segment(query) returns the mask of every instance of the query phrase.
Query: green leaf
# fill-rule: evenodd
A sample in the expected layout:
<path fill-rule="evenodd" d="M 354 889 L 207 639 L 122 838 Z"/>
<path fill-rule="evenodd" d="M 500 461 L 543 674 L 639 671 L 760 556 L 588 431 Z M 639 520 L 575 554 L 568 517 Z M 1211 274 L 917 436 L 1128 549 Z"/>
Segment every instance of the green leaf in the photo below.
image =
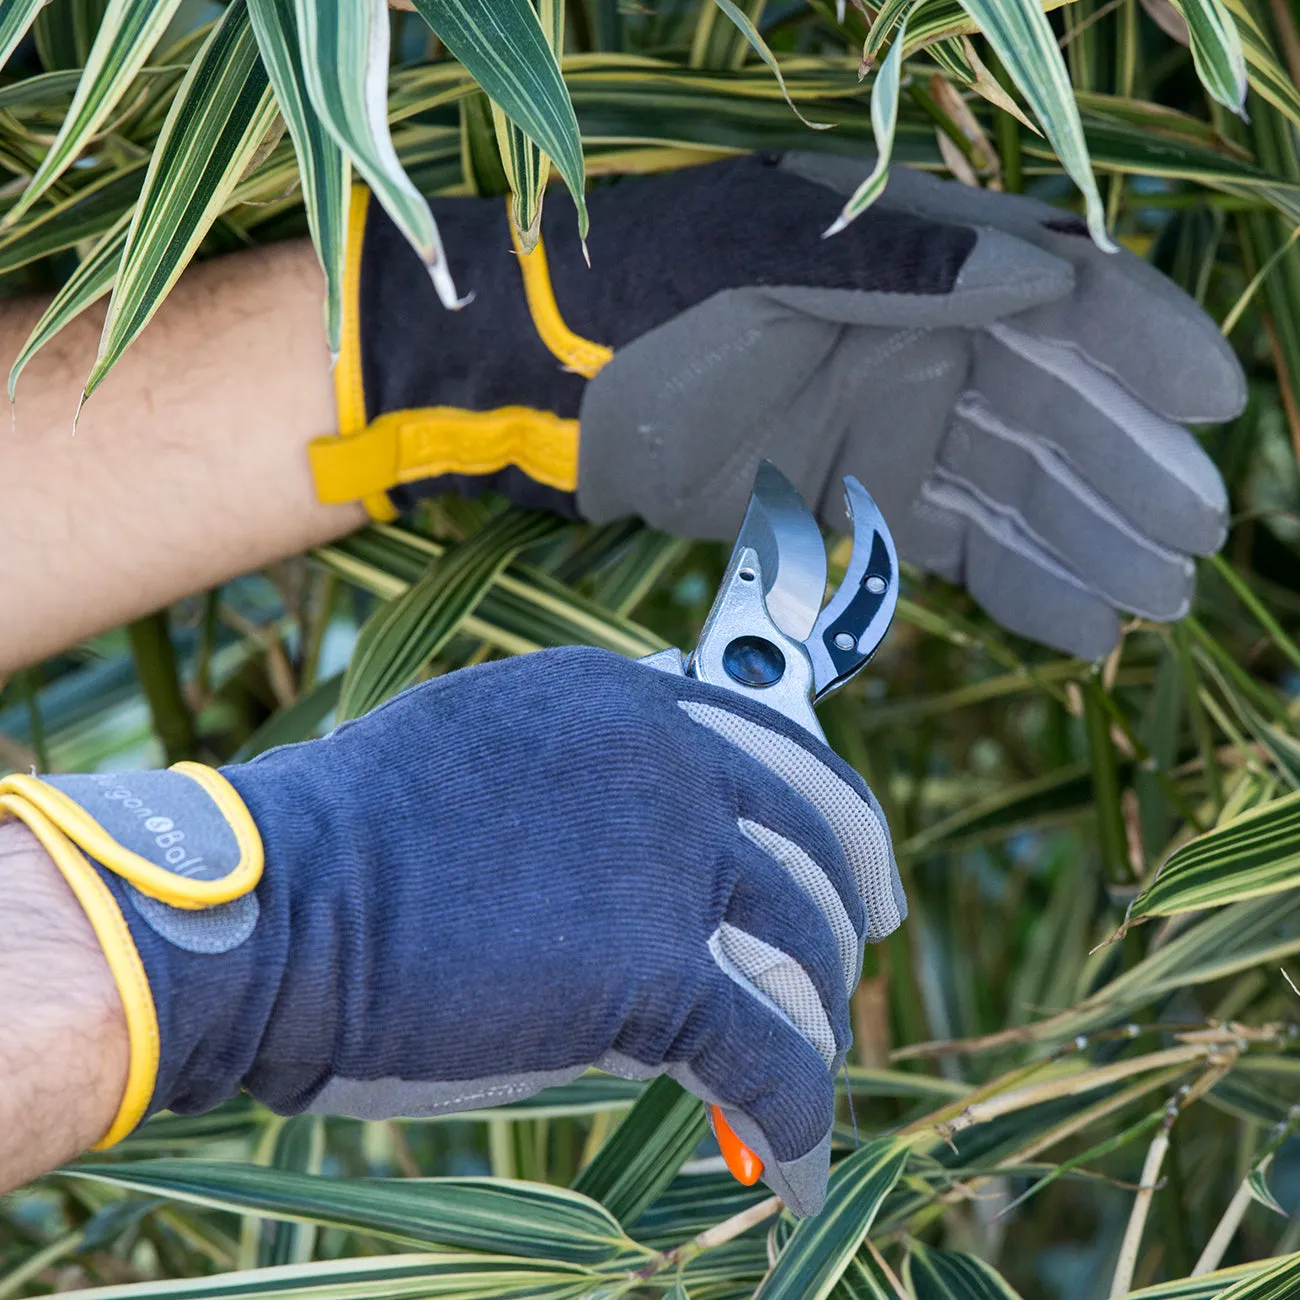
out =
<path fill-rule="evenodd" d="M 8 0 L 0 9 L 0 69 L 4 66 L 25 34 L 46 0 Z"/>
<path fill-rule="evenodd" d="M 70 108 L 56 138 L 22 196 L 5 218 L 1 229 L 12 225 L 63 173 L 91 141 L 145 61 L 174 14 L 181 0 L 110 0 Z"/>
<path fill-rule="evenodd" d="M 278 1124 L 273 1134 L 269 1163 L 273 1168 L 316 1175 L 320 1173 L 324 1152 L 324 1121 L 321 1115 L 298 1114 Z M 250 1218 L 245 1220 L 245 1226 L 252 1225 L 251 1237 L 256 1243 L 256 1267 L 264 1268 L 287 1264 L 301 1264 L 309 1262 L 314 1254 L 317 1230 L 316 1224 L 276 1220 L 259 1221 Z"/>
<path fill-rule="evenodd" d="M 905 13 L 898 20 L 893 42 L 872 86 L 871 115 L 876 154 L 876 161 L 871 172 L 845 204 L 839 215 L 826 232 L 827 237 L 838 233 L 879 198 L 887 183 L 898 115 L 902 59 L 906 36 L 907 19 Z"/>
<path fill-rule="evenodd" d="M 427 1300 L 572 1300 L 593 1294 L 601 1279 L 586 1269 L 556 1261 L 527 1261 L 493 1254 L 455 1253 L 447 1254 L 409 1254 L 336 1260 L 153 1282 L 137 1282 L 88 1290 L 80 1293 L 95 1300 Z"/>
<path fill-rule="evenodd" d="M 1267 1163 L 1255 1165 L 1247 1177 L 1246 1185 L 1253 1200 L 1285 1218 L 1289 1217 L 1272 1192 L 1267 1183 Z"/>
<path fill-rule="evenodd" d="M 38 351 L 83 311 L 111 291 L 123 251 L 132 214 L 128 211 L 101 238 L 59 290 L 27 337 L 9 372 L 7 389 L 11 403 L 15 400 L 17 382 L 23 370 Z"/>
<path fill-rule="evenodd" d="M 806 126 L 815 130 L 827 129 L 831 124 L 811 121 L 804 116 L 792 99 L 784 76 L 777 59 L 751 18 L 732 0 L 713 0 L 717 6 L 735 26 L 755 52 L 767 66 L 775 77 L 787 104 Z"/>
<path fill-rule="evenodd" d="M 573 1188 L 605 1206 L 620 1222 L 631 1224 L 666 1189 L 707 1132 L 707 1120 L 701 1102 L 668 1077 L 662 1075 L 651 1083 L 634 1107 L 572 1184 Z"/>
<path fill-rule="evenodd" d="M 1218 826 L 1177 849 L 1164 864 L 1152 884 L 1133 900 L 1129 917 L 1131 924 L 1153 916 L 1165 916 L 1209 908 L 1291 889 L 1300 883 L 1300 792 L 1293 792 Z"/>
<path fill-rule="evenodd" d="M 425 263 L 441 302 L 448 308 L 461 307 L 467 300 L 458 296 L 430 207 L 401 166 L 390 135 L 387 114 L 389 54 L 389 21 L 386 0 L 295 0 L 302 69 L 310 99 L 324 125 L 370 187 L 373 194 Z"/>
<path fill-rule="evenodd" d="M 968 1253 L 942 1250 L 926 1246 L 918 1241 L 910 1241 L 904 1265 L 903 1279 L 916 1300 L 1020 1300 L 1019 1294 L 986 1262 Z"/>
<path fill-rule="evenodd" d="M 1281 1258 L 1275 1265 L 1256 1277 L 1246 1279 L 1219 1293 L 1218 1300 L 1293 1300 L 1300 1288 L 1300 1253 Z"/>
<path fill-rule="evenodd" d="M 244 762 L 269 749 L 280 745 L 300 742 L 313 736 L 320 724 L 337 705 L 344 675 L 339 673 L 318 683 L 310 690 L 302 694 L 290 705 L 272 714 L 244 743 L 232 758 L 231 762 Z"/>
<path fill-rule="evenodd" d="M 423 577 L 402 596 L 377 610 L 362 629 L 344 678 L 338 708 L 340 719 L 359 717 L 405 687 L 422 665 L 436 654 L 473 611 L 515 554 L 565 527 L 564 521 L 549 513 L 509 511 L 498 516 L 473 536 L 436 559 Z"/>
<path fill-rule="evenodd" d="M 1077 105 L 1055 33 L 1036 0 L 961 0 L 962 6 L 984 34 L 1041 125 L 1062 164 L 1085 197 L 1088 226 L 1096 244 L 1107 252 L 1116 249 L 1105 228 L 1105 211 L 1093 173 Z"/>
<path fill-rule="evenodd" d="M 832 1170 L 826 1203 L 820 1214 L 800 1221 L 771 1271 L 755 1294 L 755 1300 L 823 1300 L 828 1297 L 852 1260 L 884 1200 L 901 1175 L 910 1151 L 906 1142 L 889 1136 L 874 1139 Z"/>
<path fill-rule="evenodd" d="M 499 163 L 503 167 L 511 197 L 511 219 L 523 252 L 532 252 L 539 240 L 543 198 L 550 171 L 550 160 L 522 129 L 513 122 L 496 102 L 489 100 Z M 565 33 L 565 0 L 534 0 L 536 11 L 550 51 L 557 62 L 562 53 Z"/>
<path fill-rule="evenodd" d="M 293 0 L 248 0 L 249 13 L 262 61 L 268 73 L 278 106 L 294 144 L 310 234 L 326 280 L 326 333 L 331 354 L 337 356 L 340 347 L 343 307 L 343 277 L 347 247 L 350 165 L 338 144 L 325 128 L 310 101 Z"/>
<path fill-rule="evenodd" d="M 98 357 L 84 388 L 88 398 L 151 318 L 203 238 L 275 119 L 275 101 L 256 47 L 244 0 L 234 0 L 208 37 L 176 94 L 153 152 L 131 226 L 100 341 Z"/>
<path fill-rule="evenodd" d="M 554 52 L 531 0 L 413 0 L 414 6 L 457 59 L 467 69 L 492 101 L 555 165 L 568 186 L 578 211 L 579 236 L 585 239 L 589 225 L 585 203 L 585 164 L 576 116 Z M 505 149 L 502 154 L 512 185 L 534 185 L 535 177 L 510 175 L 510 160 Z M 556 8 L 546 12 L 554 25 L 556 12 L 563 12 L 557 0 L 546 0 Z"/>
<path fill-rule="evenodd" d="M 142 159 L 123 167 L 106 171 L 56 204 L 38 209 L 27 219 L 0 235 L 0 274 L 90 239 L 98 238 L 118 223 L 124 213 L 133 209 L 146 174 L 146 163 Z"/>
<path fill-rule="evenodd" d="M 1231 1294 L 1235 1300 L 1246 1300 L 1245 1296 L 1233 1289 L 1265 1278 L 1279 1269 L 1284 1261 L 1300 1262 L 1300 1254 L 1285 1256 L 1283 1260 L 1267 1259 L 1253 1261 L 1198 1276 L 1168 1281 L 1128 1293 L 1122 1300 L 1224 1300 Z M 1282 1300 L 1286 1293 L 1271 1295 L 1265 1292 L 1258 1296 L 1250 1296 L 1248 1300 Z"/>
<path fill-rule="evenodd" d="M 590 1199 L 563 1188 L 485 1178 L 361 1179 L 342 1180 L 250 1165 L 167 1159 L 130 1164 L 66 1167 L 61 1173 L 236 1212 L 339 1227 L 419 1247 L 444 1246 L 586 1265 L 603 1263 L 625 1252 L 645 1253 L 625 1237 L 612 1215 Z"/>
<path fill-rule="evenodd" d="M 1202 84 L 1212 97 L 1236 113 L 1243 114 L 1248 82 L 1245 57 L 1239 32 L 1231 14 L 1222 0 L 1177 0 L 1177 7 L 1187 21 L 1194 63 Z"/>

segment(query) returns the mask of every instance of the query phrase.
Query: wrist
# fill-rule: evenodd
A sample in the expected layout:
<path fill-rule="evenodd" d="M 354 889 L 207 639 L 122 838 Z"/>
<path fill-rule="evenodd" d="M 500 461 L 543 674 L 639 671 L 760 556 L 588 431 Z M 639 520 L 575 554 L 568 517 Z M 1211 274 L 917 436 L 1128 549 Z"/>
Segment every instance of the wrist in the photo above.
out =
<path fill-rule="evenodd" d="M 120 1109 L 128 1078 L 129 1040 L 125 1014 L 111 968 L 84 908 L 36 836 L 23 825 L 7 821 L 0 825 L 0 962 L 9 996 L 0 1012 L 0 1071 L 6 1080 L 0 1100 L 0 1190 L 18 1184 L 102 1140 Z"/>

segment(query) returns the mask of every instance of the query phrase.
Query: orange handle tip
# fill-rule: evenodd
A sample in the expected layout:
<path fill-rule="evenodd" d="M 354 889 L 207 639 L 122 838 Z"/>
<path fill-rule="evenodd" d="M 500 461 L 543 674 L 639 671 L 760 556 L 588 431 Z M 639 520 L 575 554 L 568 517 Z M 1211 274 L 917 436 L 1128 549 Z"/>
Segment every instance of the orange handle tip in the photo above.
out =
<path fill-rule="evenodd" d="M 760 1158 L 740 1140 L 726 1120 L 720 1107 L 714 1105 L 710 1107 L 715 1136 L 727 1166 L 734 1177 L 744 1186 L 753 1186 L 763 1173 L 763 1164 Z"/>

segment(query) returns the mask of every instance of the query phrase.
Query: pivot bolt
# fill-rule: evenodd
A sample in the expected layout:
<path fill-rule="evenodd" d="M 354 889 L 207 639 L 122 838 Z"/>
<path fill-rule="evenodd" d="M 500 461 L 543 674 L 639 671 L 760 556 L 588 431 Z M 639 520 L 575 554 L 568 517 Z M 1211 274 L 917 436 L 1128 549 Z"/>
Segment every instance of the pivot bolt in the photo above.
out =
<path fill-rule="evenodd" d="M 753 635 L 745 635 L 732 640 L 724 649 L 722 663 L 730 678 L 743 685 L 758 688 L 768 687 L 780 681 L 785 671 L 785 658 L 779 647 L 764 638 Z"/>

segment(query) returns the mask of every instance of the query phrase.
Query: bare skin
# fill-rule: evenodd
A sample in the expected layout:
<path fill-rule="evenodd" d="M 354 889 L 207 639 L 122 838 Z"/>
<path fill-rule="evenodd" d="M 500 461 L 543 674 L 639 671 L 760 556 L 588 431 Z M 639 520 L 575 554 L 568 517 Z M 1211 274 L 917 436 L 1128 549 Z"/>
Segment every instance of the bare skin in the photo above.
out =
<path fill-rule="evenodd" d="M 20 379 L 14 432 L 0 425 L 0 510 L 6 553 L 0 576 L 0 676 L 92 635 L 246 571 L 349 532 L 366 520 L 360 505 L 324 507 L 316 501 L 305 449 L 311 438 L 336 429 L 332 381 L 322 325 L 323 282 L 310 246 L 305 240 L 241 253 L 190 268 L 149 326 L 85 407 L 72 436 L 79 394 L 96 352 L 103 311 L 87 311 L 39 354 Z M 37 299 L 0 303 L 0 361 L 5 373 L 45 304 Z"/>
<path fill-rule="evenodd" d="M 26 827 L 8 821 L 0 827 L 0 1004 L 6 1009 L 0 1025 L 0 1193 L 4 1193 L 86 1150 L 109 1129 L 125 1088 L 128 1063 L 127 1024 L 109 967 L 85 914 L 47 854 Z"/>

